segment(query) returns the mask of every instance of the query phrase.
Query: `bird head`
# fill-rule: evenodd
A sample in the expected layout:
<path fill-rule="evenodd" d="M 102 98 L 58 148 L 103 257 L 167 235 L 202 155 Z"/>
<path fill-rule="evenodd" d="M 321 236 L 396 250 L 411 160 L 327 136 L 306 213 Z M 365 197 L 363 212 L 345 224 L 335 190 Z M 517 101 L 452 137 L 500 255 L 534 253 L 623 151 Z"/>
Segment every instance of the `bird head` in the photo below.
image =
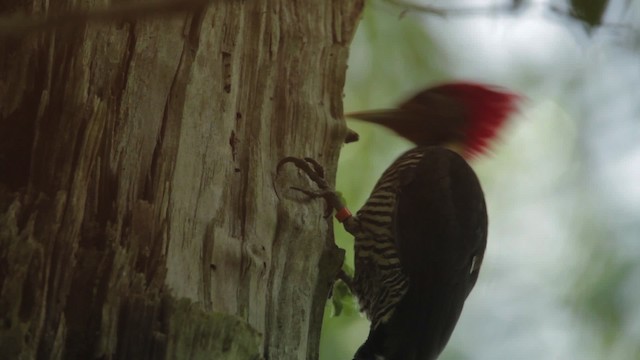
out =
<path fill-rule="evenodd" d="M 456 82 L 439 85 L 420 92 L 394 109 L 387 109 L 350 113 L 345 116 L 382 125 L 394 131 L 401 136 L 419 145 L 430 145 L 447 146 L 459 150 L 468 159 L 487 151 L 489 143 L 497 134 L 508 118 L 515 110 L 520 96 L 497 87 L 467 82 Z"/>

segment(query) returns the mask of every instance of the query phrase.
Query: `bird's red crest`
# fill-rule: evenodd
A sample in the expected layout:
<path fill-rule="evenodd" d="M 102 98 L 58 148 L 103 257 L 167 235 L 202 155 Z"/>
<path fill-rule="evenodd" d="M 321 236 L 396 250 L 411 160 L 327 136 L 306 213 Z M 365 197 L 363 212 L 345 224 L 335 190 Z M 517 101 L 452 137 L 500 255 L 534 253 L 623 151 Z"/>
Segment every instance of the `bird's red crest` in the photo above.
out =
<path fill-rule="evenodd" d="M 445 84 L 432 88 L 439 93 L 456 98 L 463 102 L 468 109 L 467 116 L 466 134 L 464 143 L 465 149 L 464 153 L 465 157 L 470 158 L 482 154 L 486 152 L 490 141 L 494 139 L 505 123 L 508 117 L 516 110 L 517 104 L 521 97 L 518 95 L 507 91 L 501 88 L 466 82 L 458 82 Z"/>
<path fill-rule="evenodd" d="M 421 146 L 463 146 L 463 155 L 468 159 L 487 151 L 489 143 L 496 136 L 508 117 L 515 111 L 520 96 L 497 87 L 468 82 L 455 82 L 440 85 L 423 90 L 394 109 L 373 110 L 348 114 L 350 117 L 384 126 L 394 131 L 401 136 Z"/>

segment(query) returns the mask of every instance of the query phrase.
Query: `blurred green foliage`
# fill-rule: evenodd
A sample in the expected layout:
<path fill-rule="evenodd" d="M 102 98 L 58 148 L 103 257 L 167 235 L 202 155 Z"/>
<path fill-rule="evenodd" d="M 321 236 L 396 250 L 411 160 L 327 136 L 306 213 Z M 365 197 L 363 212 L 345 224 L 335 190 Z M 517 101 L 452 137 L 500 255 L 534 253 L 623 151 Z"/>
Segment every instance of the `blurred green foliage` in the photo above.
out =
<path fill-rule="evenodd" d="M 367 2 L 363 17 L 351 48 L 350 60 L 345 91 L 345 112 L 393 106 L 408 95 L 445 77 L 440 65 L 445 62 L 432 39 L 427 35 L 423 27 L 413 17 L 400 17 L 398 9 L 385 6 L 380 2 Z M 381 128 L 348 120 L 348 126 L 360 134 L 359 142 L 345 145 L 341 154 L 337 184 L 338 189 L 351 209 L 355 211 L 363 204 L 381 173 L 402 151 L 410 147 L 409 143 Z M 368 322 L 359 312 L 357 302 L 342 282 L 337 282 L 333 291 L 333 298 L 326 304 L 321 345 L 321 360 L 351 359 L 357 348 L 365 339 L 368 332 Z M 346 233 L 340 224 L 336 223 L 336 243 L 346 251 L 345 267 L 353 268 L 353 239 L 350 234 Z"/>
<path fill-rule="evenodd" d="M 488 162 L 476 168 L 486 191 L 503 195 L 492 199 L 490 218 L 506 219 L 501 224 L 526 224 L 533 229 L 495 229 L 495 221 L 490 221 L 489 251 L 493 254 L 515 250 L 497 247 L 519 239 L 495 239 L 500 230 L 510 235 L 526 237 L 528 232 L 545 228 L 547 217 L 564 216 L 552 226 L 563 226 L 548 233 L 559 238 L 550 240 L 555 248 L 540 253 L 540 243 L 525 244 L 527 262 L 499 264 L 485 262 L 479 284 L 472 297 L 489 299 L 489 303 L 477 305 L 476 313 L 462 313 L 471 329 L 468 334 L 450 343 L 441 359 L 526 360 L 539 358 L 529 348 L 544 354 L 548 343 L 557 346 L 546 354 L 573 352 L 578 355 L 567 360 L 640 360 L 640 343 L 634 335 L 640 333 L 640 266 L 637 260 L 619 247 L 619 224 L 607 223 L 607 208 L 598 203 L 589 184 L 594 174 L 585 165 L 589 160 L 586 117 L 571 117 L 567 109 L 572 102 L 588 109 L 598 104 L 620 102 L 623 94 L 617 94 L 610 99 L 588 98 L 581 90 L 593 86 L 588 77 L 598 72 L 579 63 L 565 67 L 579 75 L 563 77 L 569 83 L 555 94 L 547 88 L 542 90 L 546 105 L 528 114 L 537 125 L 537 134 L 519 134 L 519 143 L 508 146 L 500 162 Z M 444 56 L 443 45 L 424 30 L 425 14 L 406 14 L 382 1 L 368 1 L 352 47 L 345 91 L 345 112 L 390 107 L 420 89 L 445 80 L 458 72 Z M 347 125 L 360 134 L 360 141 L 343 147 L 336 184 L 353 212 L 363 204 L 381 173 L 397 156 L 412 145 L 381 128 L 348 120 Z M 368 335 L 369 322 L 358 312 L 357 303 L 342 282 L 337 282 L 333 291 L 334 297 L 327 302 L 321 342 L 320 360 L 349 360 Z M 590 29 L 601 24 L 609 0 L 568 0 L 573 16 Z M 542 77 L 548 82 L 557 81 L 562 67 L 558 63 L 558 69 L 546 68 L 527 73 L 523 65 L 513 76 L 536 85 Z M 346 267 L 353 268 L 353 238 L 336 222 L 336 243 L 346 251 Z M 572 256 L 558 261 L 565 264 L 559 274 L 538 275 L 551 260 L 538 256 L 555 252 Z M 513 320 L 518 311 L 527 312 L 533 301 L 531 293 L 541 296 L 539 302 L 549 307 Z M 489 294 L 499 277 L 510 279 L 514 289 L 498 289 L 508 294 Z M 566 317 L 573 334 L 553 333 L 568 328 L 549 324 Z M 541 278 L 551 282 L 539 284 L 539 295 L 536 289 L 522 289 L 523 284 L 536 284 Z M 547 208 L 543 198 L 556 200 L 555 208 Z M 528 181 L 537 182 L 533 188 L 517 188 Z M 562 242 L 560 234 L 565 234 L 572 241 Z M 535 324 L 521 320 L 533 318 L 539 323 Z M 484 346 L 496 348 L 493 352 L 479 348 Z M 506 48 L 495 48 L 496 52 L 508 52 Z M 478 313 L 479 308 L 492 314 Z M 523 338 L 517 338 L 516 333 L 525 334 Z M 560 23 L 568 28 L 574 24 Z M 526 268 L 541 263 L 537 268 Z"/>

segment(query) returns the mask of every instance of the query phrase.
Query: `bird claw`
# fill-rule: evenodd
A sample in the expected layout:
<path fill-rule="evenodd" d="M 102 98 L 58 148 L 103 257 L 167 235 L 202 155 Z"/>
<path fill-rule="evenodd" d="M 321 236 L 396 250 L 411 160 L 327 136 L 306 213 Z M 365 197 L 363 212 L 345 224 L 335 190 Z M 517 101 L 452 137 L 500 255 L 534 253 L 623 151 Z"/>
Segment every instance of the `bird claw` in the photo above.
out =
<path fill-rule="evenodd" d="M 353 282 L 353 278 L 347 274 L 344 270 L 345 269 L 340 269 L 340 270 L 336 276 L 336 280 L 341 280 L 347 287 L 351 293 L 355 295 L 356 294 L 354 288 Z"/>
<path fill-rule="evenodd" d="M 336 196 L 335 192 L 329 190 L 319 191 L 311 191 L 296 187 L 289 187 L 292 189 L 303 193 L 312 199 L 321 198 L 325 199 L 326 203 L 325 212 L 324 217 L 326 218 L 330 217 L 333 211 L 331 204 L 331 198 Z"/>
<path fill-rule="evenodd" d="M 286 157 L 278 162 L 276 171 L 280 171 L 281 167 L 287 163 L 291 163 L 301 170 L 319 187 L 319 191 L 312 191 L 294 187 L 290 187 L 293 189 L 301 192 L 312 198 L 324 198 L 327 204 L 326 217 L 330 216 L 334 209 L 338 211 L 346 209 L 340 200 L 338 195 L 328 184 L 324 177 L 325 175 L 324 168 L 316 160 L 307 157 L 302 159 L 294 157 Z"/>
<path fill-rule="evenodd" d="M 301 170 L 322 190 L 326 190 L 330 189 L 329 185 L 324 178 L 325 173 L 323 168 L 318 162 L 311 158 L 306 158 L 302 159 L 294 157 L 284 157 L 277 165 L 277 170 L 279 172 L 282 166 L 288 163 L 291 163 Z"/>
<path fill-rule="evenodd" d="M 309 157 L 305 157 L 304 160 L 308 163 L 312 165 L 313 167 L 314 172 L 320 177 L 324 179 L 325 175 L 324 169 L 322 165 L 321 165 L 314 159 Z"/>

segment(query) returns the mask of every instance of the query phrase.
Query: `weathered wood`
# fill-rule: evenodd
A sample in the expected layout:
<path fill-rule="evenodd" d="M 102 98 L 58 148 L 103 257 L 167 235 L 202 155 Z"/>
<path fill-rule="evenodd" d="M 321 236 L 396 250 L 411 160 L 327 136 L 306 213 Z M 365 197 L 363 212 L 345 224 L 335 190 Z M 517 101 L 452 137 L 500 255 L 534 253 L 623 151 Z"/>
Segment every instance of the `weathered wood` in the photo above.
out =
<path fill-rule="evenodd" d="M 362 0 L 301 1 L 279 0 L 225 0 L 190 14 L 170 17 L 65 25 L 0 41 L 0 201 L 0 353 L 14 359 L 142 359 L 146 358 L 317 359 L 322 313 L 329 286 L 342 261 L 342 253 L 333 245 L 331 222 L 324 218 L 321 201 L 307 201 L 287 189 L 292 182 L 305 180 L 291 169 L 275 174 L 275 164 L 286 155 L 313 156 L 327 166 L 329 180 L 334 177 L 338 154 L 346 131 L 342 117 L 342 95 L 349 44 L 362 9 Z M 0 7 L 3 17 L 19 13 L 56 14 L 79 7 L 94 8 L 99 2 L 69 0 L 50 2 L 19 0 Z"/>

